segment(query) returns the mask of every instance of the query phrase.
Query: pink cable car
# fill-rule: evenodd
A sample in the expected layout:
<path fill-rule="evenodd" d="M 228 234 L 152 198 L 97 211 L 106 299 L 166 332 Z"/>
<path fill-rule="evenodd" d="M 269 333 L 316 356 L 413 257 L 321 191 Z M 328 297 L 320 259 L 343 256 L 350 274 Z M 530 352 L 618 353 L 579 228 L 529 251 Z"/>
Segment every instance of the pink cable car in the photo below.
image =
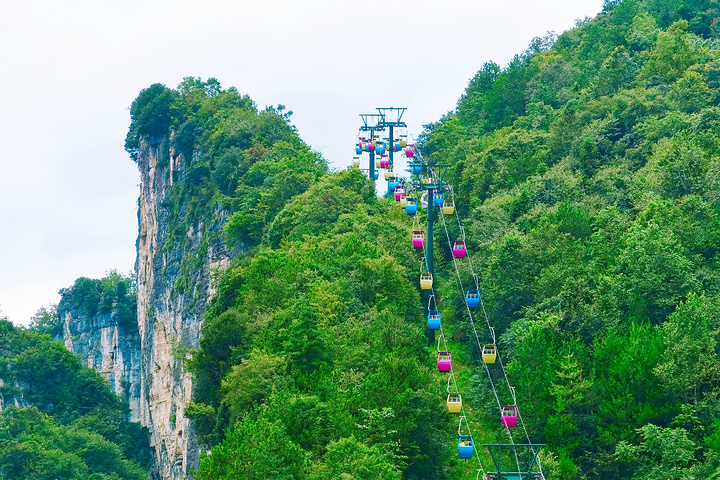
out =
<path fill-rule="evenodd" d="M 514 404 L 509 406 L 503 406 L 501 414 L 501 422 L 503 427 L 515 427 L 517 423 L 517 408 Z"/>
<path fill-rule="evenodd" d="M 439 372 L 447 372 L 451 371 L 451 356 L 450 352 L 438 352 L 437 360 Z"/>
<path fill-rule="evenodd" d="M 453 256 L 456 258 L 464 258 L 466 255 L 466 246 L 464 241 L 455 241 L 453 247 Z"/>

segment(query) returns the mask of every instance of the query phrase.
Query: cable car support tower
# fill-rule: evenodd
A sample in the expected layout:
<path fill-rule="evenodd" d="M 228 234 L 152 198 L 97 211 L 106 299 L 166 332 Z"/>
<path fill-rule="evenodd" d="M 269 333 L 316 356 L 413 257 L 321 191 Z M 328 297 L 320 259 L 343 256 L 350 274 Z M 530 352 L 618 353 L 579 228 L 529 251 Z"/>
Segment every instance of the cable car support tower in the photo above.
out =
<path fill-rule="evenodd" d="M 362 132 L 369 132 L 369 140 L 372 141 L 376 131 L 383 131 L 384 127 L 378 125 L 381 120 L 382 115 L 378 113 L 379 114 L 359 114 L 363 123 L 359 130 Z M 369 153 L 369 178 L 374 184 L 375 180 L 375 153 L 372 149 Z"/>
<path fill-rule="evenodd" d="M 377 125 L 385 128 L 389 128 L 389 146 L 388 150 L 389 154 L 389 165 L 392 170 L 394 167 L 394 162 L 393 158 L 394 148 L 394 140 L 393 136 L 394 132 L 394 128 L 405 128 L 407 127 L 406 123 L 402 121 L 402 117 L 406 109 L 407 108 L 391 107 L 379 107 L 375 109 L 380 113 L 382 119 Z"/>

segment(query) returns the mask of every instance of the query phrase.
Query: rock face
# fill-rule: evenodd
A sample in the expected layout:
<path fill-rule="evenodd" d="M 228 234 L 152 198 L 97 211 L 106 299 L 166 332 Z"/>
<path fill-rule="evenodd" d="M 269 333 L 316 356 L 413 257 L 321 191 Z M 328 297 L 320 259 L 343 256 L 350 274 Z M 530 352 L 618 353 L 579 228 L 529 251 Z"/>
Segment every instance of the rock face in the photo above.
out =
<path fill-rule="evenodd" d="M 64 297 L 58 305 L 58 316 L 62 326 L 63 333 L 62 338 L 68 350 L 81 356 L 83 363 L 90 368 L 94 368 L 108 380 L 113 391 L 120 397 L 129 403 L 131 411 L 131 421 L 139 421 L 141 381 L 140 350 L 140 338 L 136 329 L 124 328 L 119 325 L 114 312 L 96 314 L 91 317 L 80 307 Z"/>
<path fill-rule="evenodd" d="M 198 349 L 201 322 L 212 293 L 211 272 L 227 265 L 229 256 L 218 233 L 223 219 L 222 212 L 216 212 L 211 221 L 205 223 L 187 218 L 187 207 L 177 195 L 173 196 L 173 183 L 182 181 L 184 173 L 183 161 L 177 158 L 165 139 L 155 145 L 141 144 L 137 160 L 141 176 L 141 188 L 138 213 L 139 229 L 136 264 L 138 319 L 141 357 L 140 388 L 138 411 L 139 421 L 151 431 L 151 446 L 155 448 L 157 473 L 162 479 L 182 480 L 191 468 L 197 466 L 200 450 L 185 410 L 192 396 L 192 376 L 182 368 L 187 348 Z"/>
<path fill-rule="evenodd" d="M 2 388 L 5 384 L 3 379 L 0 378 L 0 411 L 1 411 L 11 406 L 22 407 L 27 406 L 27 404 L 23 399 L 22 395 L 11 395 L 2 393 Z M 14 384 L 15 388 L 21 387 L 18 384 Z"/>
<path fill-rule="evenodd" d="M 189 469 L 198 465 L 200 449 L 185 410 L 192 396 L 192 376 L 183 369 L 183 361 L 191 350 L 199 347 L 201 321 L 214 291 L 210 274 L 228 266 L 230 254 L 226 250 L 219 231 L 227 216 L 221 209 L 215 210 L 205 222 L 191 218 L 181 190 L 185 172 L 184 159 L 176 157 L 166 138 L 153 145 L 142 142 L 137 159 L 141 177 L 141 190 L 138 205 L 139 233 L 137 243 L 136 275 L 137 323 L 119 322 L 115 310 L 88 314 L 87 307 L 77 304 L 87 297 L 80 296 L 76 303 L 70 289 L 66 290 L 58 307 L 58 314 L 62 327 L 62 339 L 69 350 L 81 356 L 84 364 L 99 371 L 108 379 L 113 390 L 130 404 L 132 421 L 138 421 L 151 432 L 150 443 L 155 452 L 154 478 L 166 480 L 182 480 L 188 477 Z M 18 403 L 15 398 L 0 399 L 0 405 Z"/>

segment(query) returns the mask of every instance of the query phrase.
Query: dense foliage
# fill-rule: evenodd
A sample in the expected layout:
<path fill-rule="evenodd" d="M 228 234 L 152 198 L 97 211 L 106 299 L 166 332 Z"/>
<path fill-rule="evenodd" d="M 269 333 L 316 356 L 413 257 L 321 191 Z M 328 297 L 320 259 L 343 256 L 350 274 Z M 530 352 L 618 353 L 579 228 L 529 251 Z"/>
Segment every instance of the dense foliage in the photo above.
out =
<path fill-rule="evenodd" d="M 303 143 L 290 123 L 291 112 L 281 105 L 260 111 L 247 95 L 240 95 L 234 87 L 223 91 L 217 80 L 186 77 L 175 91 L 157 83 L 142 91 L 131 106 L 131 125 L 126 140 L 126 149 L 136 161 L 140 142 L 159 145 L 166 136 L 171 138 L 169 145 L 174 155 L 182 158 L 179 181 L 170 191 L 169 224 L 173 226 L 168 244 L 173 249 L 191 227 L 206 222 L 205 229 L 210 238 L 216 238 L 213 221 L 220 218 L 225 229 L 227 242 L 232 246 L 257 245 L 262 239 L 265 228 L 290 198 L 302 192 L 328 170 L 326 162 Z M 217 206 L 232 215 L 226 223 L 224 215 L 217 216 Z"/>
<path fill-rule="evenodd" d="M 13 326 L 9 321 L 0 318 L 0 397 L 9 408 L 0 412 L 0 478 L 8 480 L 19 479 L 68 479 L 87 478 L 97 480 L 147 478 L 151 460 L 147 432 L 138 425 L 127 421 L 127 406 L 120 401 L 96 371 L 81 366 L 80 361 L 59 342 L 55 342 L 48 336 Z"/>
<path fill-rule="evenodd" d="M 716 0 L 607 0 L 603 13 L 560 35 L 537 39 L 505 68 L 488 61 L 472 80 L 454 110 L 427 128 L 420 141 L 424 157 L 451 164 L 447 176 L 466 229 L 469 252 L 481 273 L 481 289 L 531 440 L 548 444 L 545 467 L 547 478 L 703 478 L 720 474 L 720 358 L 720 274 L 720 155 L 720 6 Z M 408 244 L 408 220 L 375 195 L 359 171 L 325 175 L 327 166 L 299 140 L 282 106 L 258 112 L 251 100 L 213 81 L 188 78 L 175 91 L 156 84 L 142 92 L 131 108 L 132 123 L 125 146 L 135 156 L 143 141 L 183 160 L 168 203 L 171 247 L 184 246 L 187 231 L 204 227 L 206 240 L 220 238 L 244 251 L 223 274 L 203 324 L 201 345 L 186 365 L 195 377 L 194 401 L 187 410 L 202 441 L 212 450 L 197 469 L 197 479 L 459 478 L 462 471 L 453 442 L 456 426 L 442 407 L 445 379 L 434 373 L 417 289 L 418 259 Z M 452 351 L 464 376 L 472 376 L 472 343 L 457 293 L 446 286 L 452 282 L 447 248 L 438 248 L 436 261 L 444 317 L 466 348 Z M 485 377 L 479 374 L 464 384 L 478 443 L 503 441 Z M 198 268 L 204 262 L 202 247 L 183 257 L 182 269 Z M 187 287 L 187 278 L 175 285 L 177 293 Z"/>
<path fill-rule="evenodd" d="M 364 175 L 357 170 L 331 174 L 287 204 L 268 229 L 272 247 L 266 246 L 239 258 L 233 266 L 226 270 L 203 327 L 201 347 L 189 365 L 196 378 L 195 401 L 189 410 L 197 431 L 208 445 L 218 444 L 201 464 L 197 479 L 244 478 L 353 478 L 380 479 L 443 478 L 452 446 L 452 428 L 441 404 L 444 388 L 433 373 L 432 359 L 426 346 L 422 304 L 415 284 L 419 273 L 416 255 L 409 244 L 405 213 L 389 216 L 386 200 L 378 200 Z"/>
<path fill-rule="evenodd" d="M 720 362 L 718 344 L 720 337 L 720 59 L 720 4 L 713 0 L 628 0 L 607 2 L 603 13 L 556 38 L 539 39 L 503 69 L 489 61 L 473 78 L 454 111 L 428 127 L 421 140 L 424 155 L 452 165 L 447 178 L 455 187 L 455 199 L 465 222 L 471 256 L 482 263 L 481 285 L 490 317 L 495 325 L 523 415 L 534 441 L 545 442 L 557 461 L 557 478 L 711 478 L 720 464 Z"/>

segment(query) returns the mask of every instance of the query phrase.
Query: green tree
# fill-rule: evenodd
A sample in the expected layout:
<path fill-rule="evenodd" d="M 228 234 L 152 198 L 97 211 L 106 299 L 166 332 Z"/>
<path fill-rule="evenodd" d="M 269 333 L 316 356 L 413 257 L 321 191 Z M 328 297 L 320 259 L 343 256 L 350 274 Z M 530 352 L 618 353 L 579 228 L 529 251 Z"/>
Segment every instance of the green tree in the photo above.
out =
<path fill-rule="evenodd" d="M 686 403 L 697 403 L 702 395 L 714 389 L 720 380 L 720 360 L 717 352 L 718 338 L 720 334 L 720 308 L 717 303 L 704 296 L 698 296 L 691 293 L 685 302 L 681 303 L 662 326 L 666 346 L 664 360 L 654 368 L 658 377 L 666 386 L 667 391 L 676 399 Z"/>
<path fill-rule="evenodd" d="M 690 40 L 690 35 L 687 31 L 689 23 L 685 20 L 678 20 L 665 31 L 658 33 L 657 40 L 654 47 L 645 55 L 645 63 L 638 74 L 638 80 L 653 85 L 661 83 L 671 83 L 681 78 L 686 70 L 700 60 L 700 54 L 693 46 Z"/>
<path fill-rule="evenodd" d="M 359 479 L 366 480 L 398 480 L 402 478 L 401 471 L 392 463 L 392 454 L 378 445 L 369 447 L 353 437 L 341 439 L 330 444 L 324 457 L 324 463 L 314 465 L 308 478 L 314 480 L 326 479 L 339 480 Z"/>
<path fill-rule="evenodd" d="M 282 480 L 298 480 L 306 478 L 304 468 L 306 456 L 302 449 L 291 441 L 279 423 L 274 423 L 261 416 L 256 420 L 248 418 L 238 424 L 236 428 L 230 431 L 224 441 L 212 449 L 212 453 L 204 457 L 195 475 L 198 480 L 224 480 L 230 478 L 241 480 L 262 480 L 270 478 Z"/>

